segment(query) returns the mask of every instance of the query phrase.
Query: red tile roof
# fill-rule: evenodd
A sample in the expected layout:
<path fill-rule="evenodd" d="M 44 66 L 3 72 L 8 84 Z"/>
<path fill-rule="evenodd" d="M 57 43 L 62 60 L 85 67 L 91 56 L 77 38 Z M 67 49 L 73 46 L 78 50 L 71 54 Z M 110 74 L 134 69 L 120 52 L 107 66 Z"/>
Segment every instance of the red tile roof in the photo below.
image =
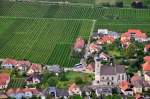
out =
<path fill-rule="evenodd" d="M 74 48 L 83 48 L 85 43 L 83 39 L 79 37 L 78 39 L 77 37 L 75 44 L 74 43 Z"/>
<path fill-rule="evenodd" d="M 8 96 L 10 96 L 8 95 L 15 93 L 13 94 L 21 93 L 30 92 L 35 95 L 38 94 L 40 94 L 40 91 L 38 89 L 34 88 L 16 88 L 12 89 L 13 88 L 9 89 L 8 89 L 6 93 Z"/>
<path fill-rule="evenodd" d="M 31 64 L 31 62 L 22 60 L 23 61 L 18 61 L 17 65 L 19 66 L 23 65 L 30 66 Z"/>
<path fill-rule="evenodd" d="M 30 68 L 31 69 L 35 70 L 33 71 L 41 70 L 42 69 L 42 65 L 40 64 L 35 64 L 33 63 Z"/>
<path fill-rule="evenodd" d="M 146 45 L 145 46 L 146 49 L 150 49 L 150 44 L 148 44 Z"/>
<path fill-rule="evenodd" d="M 70 85 L 68 89 L 68 90 L 72 92 L 77 88 L 79 87 L 74 83 Z"/>
<path fill-rule="evenodd" d="M 97 41 L 98 44 L 102 44 L 110 42 L 111 43 L 113 43 L 115 41 L 114 37 L 109 35 L 106 35 L 102 37 L 98 40 Z"/>
<path fill-rule="evenodd" d="M 150 56 L 145 56 L 144 59 L 145 62 L 150 62 Z"/>
<path fill-rule="evenodd" d="M 8 89 L 6 93 L 8 96 L 13 93 L 14 93 L 15 90 L 11 88 L 12 89 Z"/>
<path fill-rule="evenodd" d="M 89 49 L 98 49 L 97 45 L 93 43 L 91 43 L 89 47 L 91 48 Z"/>
<path fill-rule="evenodd" d="M 133 33 L 135 33 L 135 38 L 147 38 L 147 36 L 145 32 L 144 34 L 141 30 L 137 29 L 129 29 L 129 30 L 121 35 L 121 42 L 123 43 L 128 41 L 129 40 L 130 40 L 132 32 Z"/>
<path fill-rule="evenodd" d="M 6 58 L 2 63 L 2 65 L 9 64 L 11 64 L 15 66 L 17 63 L 18 62 L 14 59 Z"/>
<path fill-rule="evenodd" d="M 123 81 L 119 83 L 119 87 L 123 90 L 125 90 L 129 88 L 129 83 L 127 81 Z"/>
<path fill-rule="evenodd" d="M 9 79 L 10 81 L 10 75 L 7 73 L 0 73 L 0 85 L 6 85 L 8 83 L 6 83 Z"/>
<path fill-rule="evenodd" d="M 144 71 L 150 71 L 150 62 L 145 62 L 142 66 Z"/>
<path fill-rule="evenodd" d="M 141 80 L 141 77 L 139 75 L 135 74 L 135 75 L 131 77 L 131 82 L 134 82 L 138 80 Z"/>
<path fill-rule="evenodd" d="M 94 71 L 94 66 L 91 62 L 89 65 L 88 63 L 87 69 L 90 71 Z"/>

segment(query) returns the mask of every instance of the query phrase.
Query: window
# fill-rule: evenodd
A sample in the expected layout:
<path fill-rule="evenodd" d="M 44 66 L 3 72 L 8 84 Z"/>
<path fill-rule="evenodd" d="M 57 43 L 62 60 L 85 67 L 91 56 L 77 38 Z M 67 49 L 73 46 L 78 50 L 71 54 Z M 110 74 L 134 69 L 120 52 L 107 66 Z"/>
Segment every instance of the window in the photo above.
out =
<path fill-rule="evenodd" d="M 99 81 L 96 82 L 99 83 Z"/>
<path fill-rule="evenodd" d="M 114 77 L 112 77 L 112 80 L 114 80 Z"/>
<path fill-rule="evenodd" d="M 107 80 L 109 80 L 109 77 L 107 77 Z"/>
<path fill-rule="evenodd" d="M 122 75 L 122 80 L 124 80 L 124 75 Z"/>
<path fill-rule="evenodd" d="M 104 79 L 104 77 L 101 78 Z"/>
<path fill-rule="evenodd" d="M 109 85 L 109 82 L 106 84 Z"/>
<path fill-rule="evenodd" d="M 118 77 L 118 80 L 120 80 L 120 74 Z"/>

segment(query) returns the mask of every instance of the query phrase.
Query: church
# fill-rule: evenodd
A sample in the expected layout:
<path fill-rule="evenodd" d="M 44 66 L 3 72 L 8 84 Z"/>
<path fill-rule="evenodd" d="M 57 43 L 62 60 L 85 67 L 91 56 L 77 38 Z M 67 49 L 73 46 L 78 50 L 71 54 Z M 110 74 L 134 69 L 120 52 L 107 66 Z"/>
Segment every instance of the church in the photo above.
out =
<path fill-rule="evenodd" d="M 122 65 L 117 65 L 113 63 L 115 62 L 112 62 L 112 63 L 108 65 L 109 64 L 105 65 L 101 64 L 101 59 L 98 57 L 96 57 L 94 58 L 95 62 L 95 79 L 93 83 L 93 85 L 108 86 L 116 86 L 120 83 L 119 82 L 126 80 L 127 80 L 127 76 L 125 71 L 125 67 Z"/>

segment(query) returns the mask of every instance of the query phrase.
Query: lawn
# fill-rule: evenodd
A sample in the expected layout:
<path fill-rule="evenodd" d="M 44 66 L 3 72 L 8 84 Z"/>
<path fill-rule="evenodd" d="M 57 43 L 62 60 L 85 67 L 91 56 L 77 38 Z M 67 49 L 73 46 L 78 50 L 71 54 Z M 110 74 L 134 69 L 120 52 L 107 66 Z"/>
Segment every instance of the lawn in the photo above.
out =
<path fill-rule="evenodd" d="M 90 33 L 93 22 L 92 20 L 76 20 L 48 19 L 44 19 L 24 18 L 10 18 L 0 17 L 0 58 L 4 58 L 8 57 L 18 59 L 27 59 L 31 61 L 36 63 L 47 64 L 58 64 L 64 66 L 72 66 L 80 61 L 78 60 L 80 59 L 71 58 L 70 51 L 71 53 L 71 46 L 73 46 L 73 44 L 76 38 L 80 36 L 86 39 L 87 39 Z"/>

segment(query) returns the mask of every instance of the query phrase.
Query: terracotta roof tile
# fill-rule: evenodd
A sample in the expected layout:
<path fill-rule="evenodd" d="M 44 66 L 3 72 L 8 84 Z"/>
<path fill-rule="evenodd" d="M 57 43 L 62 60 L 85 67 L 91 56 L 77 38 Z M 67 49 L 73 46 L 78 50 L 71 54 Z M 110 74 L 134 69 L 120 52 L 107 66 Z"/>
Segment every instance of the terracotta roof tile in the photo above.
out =
<path fill-rule="evenodd" d="M 123 81 L 119 83 L 119 87 L 123 90 L 125 90 L 129 88 L 129 83 L 127 81 Z"/>
<path fill-rule="evenodd" d="M 2 63 L 2 65 L 9 64 L 11 64 L 15 66 L 17 63 L 18 62 L 14 59 L 6 58 Z"/>
<path fill-rule="evenodd" d="M 85 43 L 83 39 L 79 37 L 78 39 L 77 37 L 75 44 L 74 43 L 74 48 L 83 48 Z"/>

